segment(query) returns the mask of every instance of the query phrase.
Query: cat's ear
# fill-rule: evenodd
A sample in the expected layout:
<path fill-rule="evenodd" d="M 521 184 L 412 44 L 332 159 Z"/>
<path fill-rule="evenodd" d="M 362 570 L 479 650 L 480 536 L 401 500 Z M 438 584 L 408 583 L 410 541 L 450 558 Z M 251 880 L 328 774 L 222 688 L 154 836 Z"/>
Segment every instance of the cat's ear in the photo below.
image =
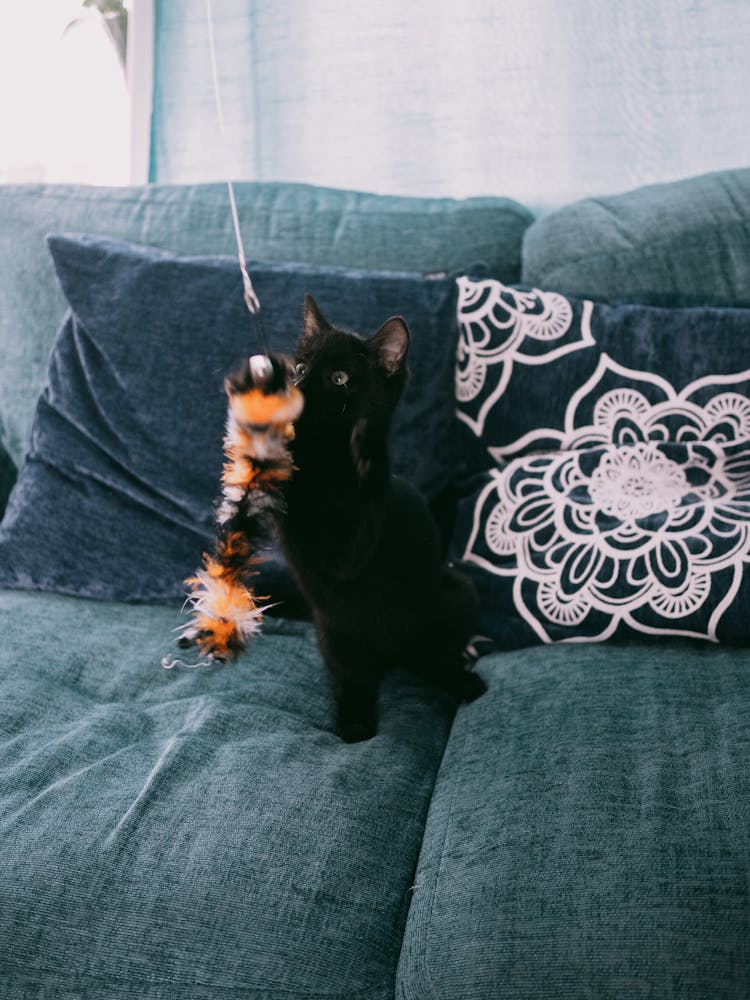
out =
<path fill-rule="evenodd" d="M 305 295 L 304 304 L 305 308 L 302 335 L 303 338 L 329 328 L 330 326 L 320 311 L 313 297 L 309 293 Z"/>
<path fill-rule="evenodd" d="M 408 328 L 403 318 L 397 316 L 389 319 L 381 327 L 369 340 L 370 350 L 374 352 L 381 367 L 390 375 L 398 372 L 404 367 L 409 345 L 409 333 Z"/>

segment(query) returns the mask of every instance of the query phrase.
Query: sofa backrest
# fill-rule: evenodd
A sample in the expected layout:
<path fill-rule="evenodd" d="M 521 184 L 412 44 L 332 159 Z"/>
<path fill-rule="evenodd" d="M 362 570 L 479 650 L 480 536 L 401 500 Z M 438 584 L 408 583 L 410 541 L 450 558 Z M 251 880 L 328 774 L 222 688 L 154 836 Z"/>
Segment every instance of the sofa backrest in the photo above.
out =
<path fill-rule="evenodd" d="M 691 302 L 750 304 L 750 168 L 710 173 L 678 182 L 649 186 L 611 197 L 585 199 L 540 218 L 528 229 L 524 237 L 522 283 L 584 297 L 648 299 L 673 296 Z"/>
<path fill-rule="evenodd" d="M 532 213 L 514 201 L 491 197 L 462 200 L 381 196 L 292 184 L 243 183 L 236 186 L 243 233 L 250 258 L 429 273 L 456 270 L 481 263 L 502 280 L 598 298 L 678 297 L 688 301 L 750 303 L 750 169 L 737 169 L 644 188 L 606 198 L 586 199 L 532 221 Z M 36 400 L 44 382 L 48 354 L 65 306 L 44 240 L 48 232 L 86 232 L 189 254 L 233 253 L 234 245 L 225 185 L 218 184 L 108 188 L 68 185 L 0 186 L 0 511 L 29 443 Z"/>
<path fill-rule="evenodd" d="M 74 232 L 94 234 L 193 255 L 234 254 L 234 240 L 225 184 L 183 186 L 156 185 L 128 188 L 103 188 L 69 185 L 0 186 L 0 446 L 17 466 L 28 448 L 36 399 L 42 387 L 50 348 L 65 307 L 44 239 L 48 233 Z M 508 282 L 519 278 L 522 233 L 532 220 L 531 213 L 517 203 L 501 198 L 446 199 L 381 196 L 292 184 L 244 183 L 235 186 L 247 256 L 254 260 L 283 261 L 429 273 L 467 268 L 479 261 Z"/>

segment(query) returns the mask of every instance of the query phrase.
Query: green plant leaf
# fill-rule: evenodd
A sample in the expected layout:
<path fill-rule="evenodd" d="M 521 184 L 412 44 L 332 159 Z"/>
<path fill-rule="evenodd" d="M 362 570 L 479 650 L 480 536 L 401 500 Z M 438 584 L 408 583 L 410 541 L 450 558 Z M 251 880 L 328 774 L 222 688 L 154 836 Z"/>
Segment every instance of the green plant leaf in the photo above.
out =
<path fill-rule="evenodd" d="M 126 16 L 127 12 L 122 0 L 83 0 L 83 6 L 87 8 L 94 8 L 104 15 L 111 14 Z"/>

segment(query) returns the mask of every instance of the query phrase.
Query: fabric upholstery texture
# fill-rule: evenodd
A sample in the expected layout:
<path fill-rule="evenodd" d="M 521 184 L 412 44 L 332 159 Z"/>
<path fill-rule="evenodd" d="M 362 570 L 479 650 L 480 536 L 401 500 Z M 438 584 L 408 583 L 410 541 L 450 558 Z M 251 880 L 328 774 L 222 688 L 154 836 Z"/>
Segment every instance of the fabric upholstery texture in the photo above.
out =
<path fill-rule="evenodd" d="M 49 232 L 83 232 L 168 249 L 181 254 L 233 254 L 235 246 L 225 184 L 175 186 L 161 185 L 125 188 L 104 188 L 70 185 L 0 185 L 0 384 L 0 441 L 18 467 L 27 451 L 36 400 L 42 388 L 50 347 L 66 306 L 43 242 Z M 492 273 L 510 282 L 519 279 L 521 235 L 532 219 L 530 211 L 504 198 L 445 199 L 388 197 L 302 185 L 267 183 L 237 183 L 237 203 L 248 256 L 261 261 L 295 261 L 355 268 L 429 272 L 451 271 L 482 261 Z"/>
<path fill-rule="evenodd" d="M 176 613 L 157 607 L 115 605 L 59 596 L 2 592 L 0 598 L 0 995 L 4 998 L 138 1000 L 261 1000 L 319 997 L 383 1000 L 393 996 L 395 970 L 427 805 L 453 710 L 449 700 L 400 675 L 390 678 L 382 690 L 380 730 L 368 743 L 345 745 L 333 732 L 334 704 L 309 625 L 267 622 L 266 633 L 233 667 L 166 671 L 158 664 L 171 647 Z"/>
<path fill-rule="evenodd" d="M 431 803 L 400 962 L 397 995 L 401 1000 L 478 1000 L 556 1000 L 581 997 L 644 1000 L 669 997 L 743 1000 L 750 992 L 750 827 L 747 818 L 750 789 L 750 653 L 680 642 L 671 643 L 549 648 L 490 656 L 480 664 L 490 692 L 457 714 Z"/>
<path fill-rule="evenodd" d="M 474 280 L 459 278 L 459 345 L 456 384 L 458 415 L 464 428 L 465 486 L 454 533 L 455 553 L 477 584 L 482 602 L 481 630 L 507 649 L 535 642 L 601 640 L 631 632 L 747 642 L 750 595 L 750 378 L 747 349 L 750 333 L 750 309 L 670 309 L 594 303 L 546 291 L 514 289 L 493 280 Z"/>
<path fill-rule="evenodd" d="M 9 1000 L 381 1000 L 521 1000 L 663 1000 L 744 1000 L 750 993 L 750 806 L 748 650 L 681 640 L 539 647 L 487 656 L 478 665 L 490 691 L 451 719 L 452 705 L 404 676 L 390 677 L 381 694 L 381 729 L 374 741 L 347 747 L 333 735 L 334 705 L 309 625 L 267 619 L 264 635 L 233 668 L 164 671 L 159 660 L 172 655 L 176 609 L 0 590 L 0 996 Z M 233 246 L 224 185 L 179 188 L 0 187 L 0 483 L 8 483 L 24 454 L 53 336 L 65 307 L 43 239 L 50 229 L 93 232 L 188 253 L 230 253 Z M 598 299 L 641 293 L 748 302 L 746 172 L 739 171 L 570 207 L 543 219 L 525 243 L 528 283 Z M 518 245 L 529 214 L 497 198 L 465 203 L 382 198 L 289 185 L 238 185 L 243 228 L 253 257 L 374 269 L 448 271 L 477 259 L 507 283 L 516 281 Z"/>
<path fill-rule="evenodd" d="M 746 250 L 750 241 L 750 168 L 715 172 L 667 184 L 659 184 L 608 197 L 588 198 L 539 218 L 524 236 L 522 283 L 576 295 L 607 298 L 678 294 L 698 302 L 750 303 L 750 258 Z"/>
<path fill-rule="evenodd" d="M 47 386 L 39 401 L 29 457 L 22 468 L 0 529 L 0 585 L 49 590 L 100 598 L 142 601 L 182 601 L 185 577 L 194 571 L 213 536 L 212 504 L 219 491 L 226 406 L 223 380 L 255 346 L 256 331 L 244 304 L 239 269 L 232 258 L 191 258 L 91 237 L 51 237 L 50 248 L 70 309 L 51 354 Z M 369 335 L 394 313 L 404 315 L 411 329 L 409 364 L 412 376 L 393 422 L 392 466 L 431 498 L 447 486 L 455 472 L 456 446 L 451 386 L 455 348 L 455 289 L 451 278 L 424 278 L 419 274 L 346 270 L 294 264 L 257 264 L 252 267 L 256 289 L 263 305 L 264 327 L 271 349 L 292 353 L 301 330 L 304 296 L 309 291 L 332 323 Z M 276 571 L 272 579 L 261 576 L 257 589 L 275 601 L 288 599 L 292 588 Z"/>

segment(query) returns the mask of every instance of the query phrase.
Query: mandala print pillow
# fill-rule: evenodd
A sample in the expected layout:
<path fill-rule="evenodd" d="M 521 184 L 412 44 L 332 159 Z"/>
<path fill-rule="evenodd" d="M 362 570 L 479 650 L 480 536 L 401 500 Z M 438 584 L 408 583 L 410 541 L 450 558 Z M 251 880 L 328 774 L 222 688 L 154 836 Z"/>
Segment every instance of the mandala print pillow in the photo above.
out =
<path fill-rule="evenodd" d="M 482 602 L 482 631 L 504 648 L 559 641 L 596 641 L 623 635 L 672 635 L 741 642 L 750 636 L 750 313 L 743 309 L 671 309 L 597 304 L 543 291 L 510 288 L 492 280 L 474 281 L 465 277 L 458 280 L 457 413 L 465 433 L 466 491 L 459 508 L 455 553 L 478 586 Z"/>

